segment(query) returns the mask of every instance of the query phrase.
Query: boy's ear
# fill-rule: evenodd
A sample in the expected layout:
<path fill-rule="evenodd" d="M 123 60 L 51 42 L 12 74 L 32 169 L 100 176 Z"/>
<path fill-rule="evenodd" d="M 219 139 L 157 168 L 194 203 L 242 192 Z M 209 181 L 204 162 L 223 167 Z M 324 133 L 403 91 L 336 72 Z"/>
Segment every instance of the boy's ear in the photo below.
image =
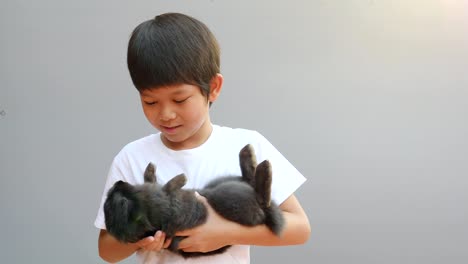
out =
<path fill-rule="evenodd" d="M 215 102 L 218 97 L 221 91 L 223 83 L 224 78 L 223 77 L 220 73 L 217 73 L 212 79 L 210 83 L 210 90 L 209 99 L 208 97 L 209 102 Z"/>

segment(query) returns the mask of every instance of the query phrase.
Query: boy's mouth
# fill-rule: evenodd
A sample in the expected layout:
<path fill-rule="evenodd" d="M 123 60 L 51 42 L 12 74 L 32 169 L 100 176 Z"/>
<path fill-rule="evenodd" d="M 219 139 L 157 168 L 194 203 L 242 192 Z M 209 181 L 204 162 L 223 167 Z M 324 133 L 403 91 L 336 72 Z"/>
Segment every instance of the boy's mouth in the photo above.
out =
<path fill-rule="evenodd" d="M 181 127 L 181 125 L 176 125 L 178 126 L 161 126 L 161 127 L 163 130 L 163 132 L 170 134 L 174 133 L 177 129 Z"/>

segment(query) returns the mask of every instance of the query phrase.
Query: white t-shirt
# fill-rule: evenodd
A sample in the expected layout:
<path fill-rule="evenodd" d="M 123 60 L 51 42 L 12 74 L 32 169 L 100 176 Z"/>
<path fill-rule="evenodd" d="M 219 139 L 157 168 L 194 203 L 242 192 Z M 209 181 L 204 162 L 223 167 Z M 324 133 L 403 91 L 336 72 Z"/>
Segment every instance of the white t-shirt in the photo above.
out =
<path fill-rule="evenodd" d="M 160 133 L 150 135 L 127 144 L 117 155 L 114 159 L 110 169 L 103 193 L 100 207 L 95 222 L 97 228 L 106 229 L 104 216 L 103 207 L 109 189 L 116 181 L 121 180 L 134 184 L 140 184 L 144 181 L 143 177 L 144 171 L 150 161 L 156 166 L 157 183 L 164 184 L 176 175 L 184 173 L 188 180 L 184 188 L 203 188 L 209 181 L 218 177 L 232 175 L 241 175 L 239 160 L 239 152 L 247 144 L 252 144 L 258 164 L 267 159 L 271 162 L 273 175 L 271 198 L 279 205 L 297 190 L 306 180 L 304 176 L 263 136 L 258 132 L 244 129 L 224 127 L 213 125 L 213 130 L 208 140 L 200 146 L 192 149 L 175 151 L 166 147 L 161 140 Z M 224 253 L 210 256 L 184 259 L 184 258 L 167 250 L 159 252 L 145 251 L 141 250 L 136 252 L 139 263 L 201 263 L 206 264 L 211 263 L 222 264 L 237 263 L 250 263 L 249 245 L 234 245 Z"/>

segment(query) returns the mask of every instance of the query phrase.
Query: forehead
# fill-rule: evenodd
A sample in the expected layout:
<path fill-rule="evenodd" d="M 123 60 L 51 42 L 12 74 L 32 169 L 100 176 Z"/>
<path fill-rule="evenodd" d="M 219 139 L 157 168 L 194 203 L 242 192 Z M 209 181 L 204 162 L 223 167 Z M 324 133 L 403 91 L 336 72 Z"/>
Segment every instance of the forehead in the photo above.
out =
<path fill-rule="evenodd" d="M 141 97 L 142 96 L 149 97 L 162 96 L 171 95 L 175 95 L 191 93 L 195 91 L 199 91 L 199 88 L 196 86 L 188 84 L 176 84 L 174 85 L 164 86 L 146 89 L 140 92 Z"/>

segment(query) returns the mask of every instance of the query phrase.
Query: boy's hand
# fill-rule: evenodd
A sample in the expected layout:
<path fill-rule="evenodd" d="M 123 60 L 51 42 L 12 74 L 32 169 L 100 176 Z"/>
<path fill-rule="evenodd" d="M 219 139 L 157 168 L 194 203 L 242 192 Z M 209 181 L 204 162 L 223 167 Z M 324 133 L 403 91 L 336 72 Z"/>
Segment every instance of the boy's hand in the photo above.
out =
<path fill-rule="evenodd" d="M 140 249 L 152 251 L 159 251 L 166 248 L 170 245 L 171 241 L 171 239 L 166 239 L 165 233 L 161 231 L 157 231 L 154 236 L 150 236 L 143 239 L 135 243 Z"/>
<path fill-rule="evenodd" d="M 222 217 L 217 213 L 214 210 L 207 201 L 206 198 L 196 193 L 197 198 L 204 203 L 207 209 L 208 213 L 207 221 L 203 224 L 194 228 L 177 232 L 175 236 L 187 236 L 179 244 L 179 249 L 180 249 L 186 252 L 207 252 L 215 250 L 227 245 L 230 245 L 230 235 L 234 229 L 238 224 L 227 220 Z"/>

